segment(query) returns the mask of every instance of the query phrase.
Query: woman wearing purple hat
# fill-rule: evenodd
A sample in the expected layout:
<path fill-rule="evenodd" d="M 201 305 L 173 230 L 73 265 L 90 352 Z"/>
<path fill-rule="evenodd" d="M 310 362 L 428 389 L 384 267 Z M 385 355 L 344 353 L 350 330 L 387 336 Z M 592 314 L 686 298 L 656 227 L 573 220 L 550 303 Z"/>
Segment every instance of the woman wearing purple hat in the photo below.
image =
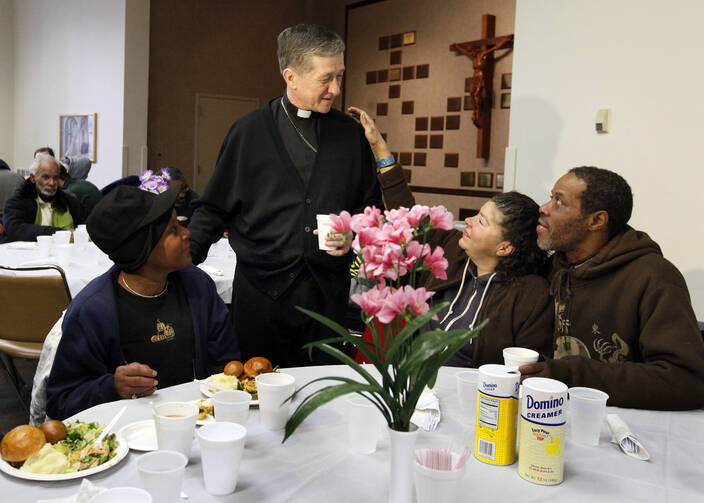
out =
<path fill-rule="evenodd" d="M 220 372 L 226 362 L 239 358 L 239 346 L 232 329 L 228 310 L 218 295 L 213 281 L 203 272 L 192 265 L 189 247 L 189 231 L 178 223 L 174 209 L 180 188 L 175 187 L 158 195 L 128 186 L 120 186 L 106 196 L 96 205 L 87 222 L 88 232 L 95 243 L 116 265 L 86 286 L 71 303 L 64 317 L 61 339 L 47 384 L 47 416 L 61 420 L 94 405 L 122 398 L 148 396 L 156 390 Z"/>

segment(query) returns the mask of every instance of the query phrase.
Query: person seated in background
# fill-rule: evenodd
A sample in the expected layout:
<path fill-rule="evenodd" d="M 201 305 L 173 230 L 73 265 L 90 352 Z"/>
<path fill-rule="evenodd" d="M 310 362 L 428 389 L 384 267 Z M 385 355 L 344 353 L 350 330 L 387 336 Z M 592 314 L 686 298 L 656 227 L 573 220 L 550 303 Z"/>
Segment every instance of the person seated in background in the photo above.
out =
<path fill-rule="evenodd" d="M 541 275 L 547 264 L 547 254 L 538 248 L 536 241 L 536 227 L 538 219 L 538 205 L 531 198 L 517 192 L 509 192 L 496 195 L 483 205 L 476 216 L 465 219 L 465 232 L 434 230 L 427 239 L 432 249 L 441 245 L 448 261 L 447 280 L 442 280 L 427 274 L 422 286 L 435 292 L 433 303 L 448 302 L 449 306 L 440 311 L 429 329 L 474 328 L 487 318 L 489 322 L 478 335 L 452 357 L 447 365 L 474 367 L 489 363 L 503 363 L 503 348 L 516 346 L 529 348 L 548 356 L 552 356 L 552 308 L 547 281 Z M 394 162 L 387 145 L 369 115 L 361 109 L 350 107 L 349 113 L 360 120 L 377 162 L 379 182 L 387 209 L 413 206 L 415 202 L 400 165 Z"/>
<path fill-rule="evenodd" d="M 24 184 L 24 178 L 20 175 L 11 171 L 9 165 L 4 160 L 0 159 L 0 243 L 4 242 L 3 225 L 2 221 L 3 213 L 3 208 L 6 201 L 14 191 Z"/>
<path fill-rule="evenodd" d="M 102 194 L 98 188 L 93 184 L 86 180 L 92 164 L 91 160 L 85 157 L 71 159 L 65 158 L 66 166 L 60 166 L 60 174 L 63 185 L 63 189 L 75 195 L 79 200 L 83 206 L 87 217 L 91 212 L 94 207 L 102 198 Z"/>
<path fill-rule="evenodd" d="M 178 223 L 173 207 L 180 190 L 177 186 L 159 195 L 122 185 L 103 198 L 95 207 L 87 222 L 87 229 L 94 243 L 114 261 L 115 266 L 91 282 L 74 298 L 64 316 L 61 338 L 46 387 L 48 417 L 63 419 L 94 405 L 123 398 L 148 396 L 157 389 L 207 377 L 222 370 L 227 361 L 240 359 L 239 345 L 232 328 L 229 312 L 208 275 L 192 265 L 189 247 L 190 232 Z"/>
<path fill-rule="evenodd" d="M 197 199 L 200 196 L 190 188 L 181 171 L 181 170 L 173 166 L 168 166 L 163 168 L 168 172 L 172 179 L 168 182 L 170 187 L 181 184 L 181 191 L 175 205 L 176 213 L 183 225 L 187 225 L 193 214 L 194 209 L 192 205 L 193 201 Z"/>
<path fill-rule="evenodd" d="M 41 147 L 35 150 L 34 153 L 33 157 L 36 159 L 39 155 L 45 154 L 50 156 L 56 158 L 53 148 L 52 148 L 48 146 L 44 146 L 46 147 Z"/>
<path fill-rule="evenodd" d="M 627 225 L 632 212 L 633 199 L 629 184 L 615 172 L 593 167 L 578 167 L 572 169 L 555 183 L 549 201 L 541 206 L 538 227 L 538 243 L 542 249 L 555 251 L 549 276 L 555 307 L 554 339 L 555 349 L 554 359 L 519 367 L 523 378 L 537 376 L 557 379 L 571 386 L 585 386 L 600 389 L 609 394 L 609 405 L 624 407 L 667 410 L 695 409 L 704 406 L 704 346 L 685 281 L 678 269 L 663 257 L 660 247 L 646 234 Z"/>
<path fill-rule="evenodd" d="M 72 230 L 85 221 L 85 212 L 80 202 L 74 195 L 63 190 L 60 186 L 60 173 L 58 161 L 52 156 L 39 153 L 30 167 L 30 176 L 19 189 L 6 201 L 3 213 L 3 220 L 6 242 L 17 241 L 35 241 L 38 235 L 50 235 L 60 230 Z"/>

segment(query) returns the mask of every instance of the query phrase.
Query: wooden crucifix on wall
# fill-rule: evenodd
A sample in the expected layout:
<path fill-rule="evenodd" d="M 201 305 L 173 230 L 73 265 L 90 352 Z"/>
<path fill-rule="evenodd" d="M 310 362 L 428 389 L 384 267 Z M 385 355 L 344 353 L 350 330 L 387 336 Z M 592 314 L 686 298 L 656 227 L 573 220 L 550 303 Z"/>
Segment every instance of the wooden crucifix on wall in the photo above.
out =
<path fill-rule="evenodd" d="M 513 45 L 513 34 L 499 37 L 495 37 L 495 16 L 486 14 L 482 18 L 482 38 L 471 42 L 455 43 L 450 45 L 450 51 L 458 52 L 467 56 L 472 60 L 474 72 L 470 84 L 469 95 L 472 106 L 472 121 L 478 129 L 477 144 L 477 158 L 489 159 L 490 142 L 491 108 L 492 89 L 494 70 L 494 52 L 500 49 L 511 49 Z"/>

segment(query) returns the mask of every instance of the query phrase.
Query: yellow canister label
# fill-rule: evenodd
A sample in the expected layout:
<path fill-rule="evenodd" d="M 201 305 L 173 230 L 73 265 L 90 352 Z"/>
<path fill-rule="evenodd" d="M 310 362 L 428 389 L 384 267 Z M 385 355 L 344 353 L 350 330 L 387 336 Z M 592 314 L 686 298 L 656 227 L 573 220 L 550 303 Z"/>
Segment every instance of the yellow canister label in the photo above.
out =
<path fill-rule="evenodd" d="M 528 481 L 543 485 L 554 485 L 563 482 L 564 466 L 563 462 L 567 387 L 561 382 L 544 378 L 531 378 L 525 380 L 523 384 L 524 391 L 521 406 L 519 451 L 518 474 Z"/>
<path fill-rule="evenodd" d="M 475 457 L 485 463 L 497 465 L 510 465 L 516 460 L 516 417 L 518 405 L 518 389 L 520 374 L 502 365 L 491 365 L 479 367 L 477 402 L 477 414 L 475 434 Z"/>

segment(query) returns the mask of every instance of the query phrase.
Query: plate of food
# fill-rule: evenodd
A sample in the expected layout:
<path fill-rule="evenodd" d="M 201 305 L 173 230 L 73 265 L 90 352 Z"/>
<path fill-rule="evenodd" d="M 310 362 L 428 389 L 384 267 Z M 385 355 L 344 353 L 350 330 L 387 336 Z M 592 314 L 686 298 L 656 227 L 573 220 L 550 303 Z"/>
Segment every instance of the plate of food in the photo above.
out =
<path fill-rule="evenodd" d="M 92 444 L 98 437 L 105 426 L 94 422 L 88 423 L 77 421 L 64 423 L 53 420 L 45 423 L 38 428 L 30 425 L 21 425 L 7 433 L 0 444 L 0 471 L 12 476 L 28 480 L 43 481 L 59 481 L 85 477 L 108 469 L 116 465 L 125 458 L 129 450 L 127 443 L 119 434 L 112 433 L 106 436 L 98 447 Z"/>
<path fill-rule="evenodd" d="M 219 389 L 217 388 L 225 389 L 242 390 L 248 392 L 253 397 L 249 405 L 258 405 L 258 399 L 255 379 L 258 374 L 270 372 L 277 372 L 279 367 L 273 368 L 271 363 L 267 358 L 261 357 L 254 357 L 247 361 L 244 365 L 239 361 L 231 361 L 225 367 L 223 373 L 211 375 L 200 387 L 201 392 L 208 397 L 212 397 Z M 209 386 L 211 385 L 216 386 L 216 388 Z"/>
<path fill-rule="evenodd" d="M 215 422 L 214 413 L 214 407 L 213 400 L 209 398 L 207 399 L 202 399 L 194 400 L 190 402 L 198 406 L 199 408 L 198 418 L 196 424 L 201 426 Z"/>

